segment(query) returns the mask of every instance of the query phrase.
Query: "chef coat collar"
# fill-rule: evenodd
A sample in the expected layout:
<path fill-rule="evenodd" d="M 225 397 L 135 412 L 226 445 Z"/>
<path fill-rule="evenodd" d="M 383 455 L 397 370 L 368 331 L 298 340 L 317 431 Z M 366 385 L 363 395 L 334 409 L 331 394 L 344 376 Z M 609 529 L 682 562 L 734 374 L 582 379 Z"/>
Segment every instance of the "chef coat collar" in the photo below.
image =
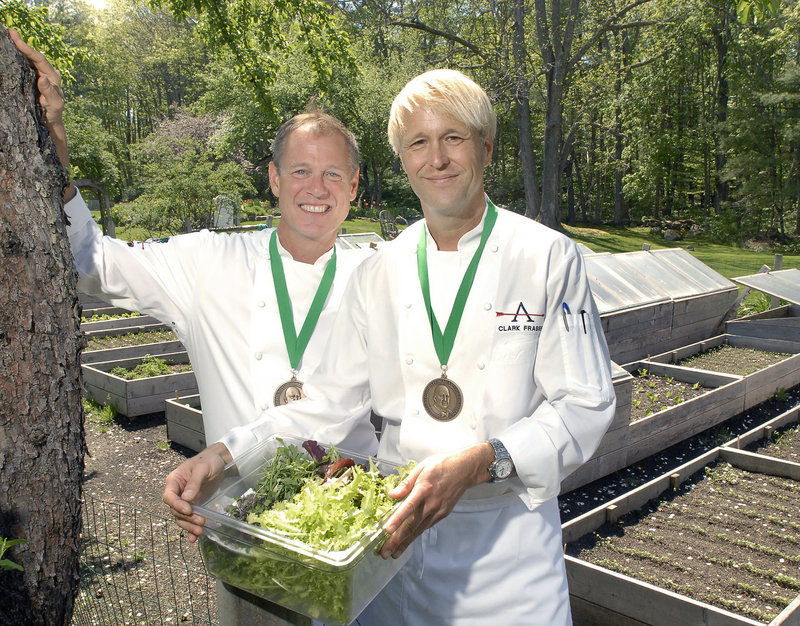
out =
<path fill-rule="evenodd" d="M 466 250 L 470 250 L 475 248 L 479 245 L 484 226 L 485 221 L 488 211 L 488 195 L 485 194 L 485 205 L 482 217 L 479 223 L 471 230 L 462 235 L 457 245 L 457 251 L 461 252 Z M 430 249 L 438 251 L 438 247 L 435 241 L 431 235 L 429 229 L 426 228 L 427 247 Z"/>
<path fill-rule="evenodd" d="M 317 259 L 313 265 L 316 267 L 320 266 L 324 267 L 330 259 L 332 257 L 335 244 L 331 249 L 324 253 Z M 294 262 L 294 259 L 290 252 L 284 248 L 280 241 L 280 236 L 276 237 L 279 255 L 284 259 L 287 259 Z M 263 244 L 267 249 L 267 255 L 269 254 L 268 247 L 269 238 L 272 231 L 261 231 L 268 233 Z"/>

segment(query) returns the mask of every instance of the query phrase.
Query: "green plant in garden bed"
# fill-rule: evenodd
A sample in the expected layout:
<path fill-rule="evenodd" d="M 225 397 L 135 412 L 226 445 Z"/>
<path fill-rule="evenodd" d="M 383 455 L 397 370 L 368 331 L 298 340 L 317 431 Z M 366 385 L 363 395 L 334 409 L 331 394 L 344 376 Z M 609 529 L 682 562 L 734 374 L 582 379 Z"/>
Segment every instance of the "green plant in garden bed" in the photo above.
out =
<path fill-rule="evenodd" d="M 640 368 L 633 376 L 631 408 L 631 423 L 682 403 L 686 400 L 701 395 L 708 390 L 699 384 L 695 385 L 677 380 L 670 376 L 659 376 L 644 368 Z"/>
<path fill-rule="evenodd" d="M 177 339 L 176 335 L 171 330 L 166 329 L 128 333 L 102 337 L 89 337 L 85 351 L 91 351 L 155 343 L 173 341 Z"/>
<path fill-rule="evenodd" d="M 105 314 L 97 314 L 92 316 L 88 318 L 84 317 L 81 318 L 81 322 L 90 322 L 105 321 L 109 320 L 129 318 L 141 316 L 141 314 L 137 312 L 127 312 L 129 313 Z"/>
<path fill-rule="evenodd" d="M 180 364 L 170 363 L 166 361 L 150 355 L 146 355 L 138 365 L 133 368 L 125 368 L 120 366 L 112 368 L 109 373 L 112 375 L 129 380 L 166 375 L 176 373 L 187 372 L 192 370 L 191 364 Z"/>

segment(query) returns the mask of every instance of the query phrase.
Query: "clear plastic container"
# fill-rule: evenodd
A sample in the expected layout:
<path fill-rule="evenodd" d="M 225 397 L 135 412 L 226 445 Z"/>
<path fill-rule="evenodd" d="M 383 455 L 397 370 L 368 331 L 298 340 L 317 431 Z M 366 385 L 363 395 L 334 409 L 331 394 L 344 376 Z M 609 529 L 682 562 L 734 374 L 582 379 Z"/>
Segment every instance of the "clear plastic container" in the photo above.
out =
<path fill-rule="evenodd" d="M 302 446 L 303 440 L 293 436 L 280 434 L 263 441 L 240 457 L 234 465 L 229 466 L 220 482 L 206 487 L 194 510 L 206 519 L 204 532 L 200 539 L 200 549 L 209 573 L 224 582 L 299 613 L 332 625 L 344 625 L 352 622 L 407 561 L 412 551 L 408 550 L 399 558 L 383 560 L 378 552 L 388 534 L 382 528 L 390 514 L 348 549 L 334 552 L 318 550 L 275 531 L 248 524 L 225 514 L 227 507 L 238 497 L 257 484 L 263 466 L 282 444 Z M 373 460 L 383 474 L 396 473 L 397 465 Z M 368 457 L 339 449 L 341 456 L 353 458 L 358 463 L 368 463 Z"/>

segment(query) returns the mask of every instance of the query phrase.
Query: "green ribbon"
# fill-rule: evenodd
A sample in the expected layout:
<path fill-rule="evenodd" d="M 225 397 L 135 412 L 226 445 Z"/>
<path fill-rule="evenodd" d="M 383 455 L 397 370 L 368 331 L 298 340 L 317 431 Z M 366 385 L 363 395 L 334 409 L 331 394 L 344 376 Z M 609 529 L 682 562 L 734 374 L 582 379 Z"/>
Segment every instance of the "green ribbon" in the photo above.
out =
<path fill-rule="evenodd" d="M 333 282 L 336 268 L 336 250 L 334 245 L 332 256 L 327 263 L 321 280 L 299 335 L 296 332 L 290 297 L 288 292 L 282 260 L 278 251 L 277 242 L 277 230 L 272 232 L 269 244 L 270 262 L 273 280 L 285 342 L 292 370 L 296 371 L 316 326 Z"/>
<path fill-rule="evenodd" d="M 497 209 L 489 199 L 488 207 L 480 242 L 465 273 L 455 299 L 444 333 L 442 332 L 431 305 L 430 290 L 428 275 L 427 254 L 427 229 L 423 226 L 417 249 L 418 273 L 424 300 L 431 328 L 434 346 L 441 365 L 444 369 L 448 362 L 463 313 L 468 295 L 471 289 L 479 262 L 487 241 L 497 219 Z"/>

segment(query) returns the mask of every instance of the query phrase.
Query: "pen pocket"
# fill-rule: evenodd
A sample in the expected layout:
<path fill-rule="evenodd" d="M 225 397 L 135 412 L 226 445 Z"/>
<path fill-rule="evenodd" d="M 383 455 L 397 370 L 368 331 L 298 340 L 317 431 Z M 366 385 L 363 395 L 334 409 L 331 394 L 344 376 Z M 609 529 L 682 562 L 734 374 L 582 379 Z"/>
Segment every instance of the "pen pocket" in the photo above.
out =
<path fill-rule="evenodd" d="M 604 373 L 608 371 L 607 357 L 601 345 L 602 339 L 597 337 L 596 327 L 590 313 L 584 312 L 562 314 L 560 326 L 561 347 L 567 386 L 571 391 L 584 393 L 588 391 L 603 392 L 607 391 L 610 382 Z"/>

